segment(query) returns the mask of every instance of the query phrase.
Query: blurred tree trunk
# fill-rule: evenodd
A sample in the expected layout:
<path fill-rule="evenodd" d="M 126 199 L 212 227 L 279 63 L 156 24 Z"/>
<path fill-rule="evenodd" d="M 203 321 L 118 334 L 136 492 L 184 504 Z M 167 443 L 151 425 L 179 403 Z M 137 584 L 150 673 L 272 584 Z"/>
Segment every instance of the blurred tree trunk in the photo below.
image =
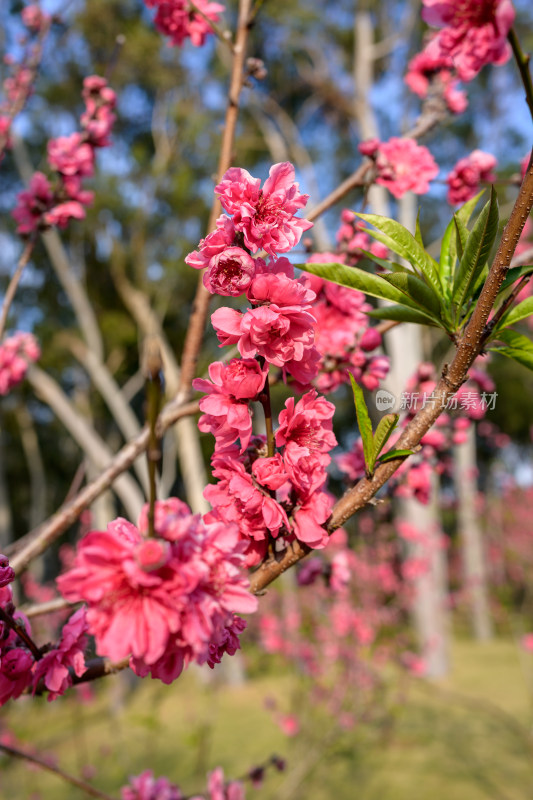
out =
<path fill-rule="evenodd" d="M 9 498 L 4 469 L 5 462 L 3 452 L 5 445 L 5 441 L 0 429 L 0 552 L 4 552 L 5 547 L 13 541 L 13 523 Z"/>
<path fill-rule="evenodd" d="M 475 427 L 472 423 L 467 432 L 467 438 L 465 442 L 456 446 L 454 454 L 454 473 L 457 498 L 457 520 L 460 537 L 463 578 L 470 615 L 472 631 L 477 640 L 489 640 L 493 633 L 490 613 L 482 532 L 476 507 L 477 491 L 477 471 L 475 433 Z"/>
<path fill-rule="evenodd" d="M 441 677 L 447 673 L 449 668 L 448 639 L 448 589 L 446 552 L 442 547 L 438 507 L 438 485 L 435 481 L 430 504 L 425 506 L 413 499 L 402 500 L 399 505 L 398 518 L 408 523 L 425 535 L 422 555 L 420 551 L 422 544 L 411 545 L 410 557 L 423 557 L 428 559 L 428 568 L 425 574 L 419 576 L 414 580 L 415 589 L 412 613 L 421 651 L 426 664 L 426 676 L 434 678 Z M 354 109 L 362 139 L 380 137 L 376 119 L 368 98 L 374 79 L 374 30 L 371 16 L 366 11 L 356 14 L 355 27 L 354 80 L 355 84 L 355 102 Z M 397 408 L 407 379 L 414 374 L 423 357 L 423 348 L 420 328 L 414 325 L 403 324 L 388 332 L 386 342 L 387 352 L 391 359 L 391 368 L 385 387 L 395 395 Z M 415 199 L 411 193 L 399 200 L 399 220 L 408 230 L 414 231 L 416 217 Z M 385 216 L 391 216 L 386 190 L 382 187 L 374 185 L 370 190 L 368 198 L 373 212 Z"/>

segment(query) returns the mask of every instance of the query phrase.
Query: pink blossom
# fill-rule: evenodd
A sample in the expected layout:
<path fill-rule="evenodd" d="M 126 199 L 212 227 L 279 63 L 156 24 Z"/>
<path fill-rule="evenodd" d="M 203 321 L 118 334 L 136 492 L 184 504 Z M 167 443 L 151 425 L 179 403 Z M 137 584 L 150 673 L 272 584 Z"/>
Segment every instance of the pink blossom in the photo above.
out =
<path fill-rule="evenodd" d="M 199 242 L 199 249 L 190 253 L 185 259 L 185 263 L 194 268 L 199 269 L 207 267 L 214 256 L 221 254 L 226 249 L 234 245 L 235 241 L 235 228 L 232 220 L 223 214 L 217 219 L 216 226 L 216 230 L 211 233 Z"/>
<path fill-rule="evenodd" d="M 288 162 L 272 165 L 263 189 L 260 188 L 260 179 L 253 178 L 246 170 L 239 168 L 230 168 L 215 189 L 215 193 L 219 195 L 223 207 L 233 218 L 235 229 L 243 234 L 246 245 L 253 253 L 262 248 L 270 255 L 287 252 L 299 243 L 302 233 L 312 227 L 312 222 L 295 217 L 295 213 L 306 205 L 309 196 L 299 193 L 299 184 L 295 182 L 295 168 Z"/>
<path fill-rule="evenodd" d="M 325 492 L 315 491 L 307 497 L 300 507 L 297 507 L 293 513 L 293 522 L 292 529 L 297 539 L 315 549 L 320 549 L 325 547 L 329 540 L 329 534 L 324 526 L 330 515 L 333 504 L 333 498 Z"/>
<path fill-rule="evenodd" d="M 29 30 L 39 31 L 46 22 L 50 19 L 49 15 L 45 14 L 37 4 L 32 4 L 23 8 L 21 13 L 21 17 L 24 24 Z"/>
<path fill-rule="evenodd" d="M 449 203 L 453 205 L 463 203 L 473 197 L 479 189 L 481 182 L 492 182 L 496 179 L 492 171 L 496 167 L 497 161 L 495 157 L 480 150 L 475 150 L 468 156 L 459 160 L 446 179 L 449 188 L 447 198 Z"/>
<path fill-rule="evenodd" d="M 324 398 L 317 395 L 316 391 L 312 390 L 305 394 L 296 404 L 293 397 L 288 398 L 285 404 L 285 409 L 280 412 L 279 419 L 280 424 L 275 436 L 277 447 L 285 445 L 289 442 L 294 442 L 299 445 L 321 453 L 327 453 L 338 443 L 332 430 L 332 418 L 336 407 Z"/>
<path fill-rule="evenodd" d="M 239 781 L 231 781 L 226 783 L 224 779 L 224 773 L 221 767 L 218 767 L 210 773 L 208 777 L 208 789 L 210 796 L 210 800 L 245 800 L 244 787 Z"/>
<path fill-rule="evenodd" d="M 81 203 L 76 201 L 68 201 L 57 205 L 43 215 L 43 222 L 49 226 L 57 226 L 65 229 L 70 219 L 81 219 L 85 218 L 85 211 Z"/>
<path fill-rule="evenodd" d="M 252 309 L 243 314 L 235 309 L 221 308 L 214 312 L 211 319 L 221 345 L 236 344 L 242 357 L 248 359 L 261 355 L 266 361 L 275 366 L 289 368 L 289 362 L 299 362 L 308 358 L 314 347 L 314 317 L 299 305 L 279 307 L 276 303 Z"/>
<path fill-rule="evenodd" d="M 184 796 L 178 787 L 170 783 L 166 777 L 155 778 L 151 770 L 147 770 L 137 776 L 130 776 L 130 781 L 128 786 L 122 787 L 121 792 L 122 800 L 184 800 Z"/>
<path fill-rule="evenodd" d="M 95 636 L 97 652 L 116 661 L 132 654 L 132 665 L 139 674 L 151 673 L 170 683 L 191 659 L 203 664 L 210 657 L 210 645 L 220 645 L 227 639 L 225 629 L 234 627 L 234 612 L 250 612 L 256 609 L 257 601 L 247 590 L 247 583 L 238 571 L 243 559 L 236 526 L 202 522 L 198 516 L 189 515 L 188 522 L 180 507 L 167 502 L 162 509 L 170 508 L 170 523 L 159 526 L 162 510 L 156 504 L 156 529 L 161 546 L 160 555 L 169 552 L 164 559 L 145 558 L 147 542 L 142 531 L 122 518 L 112 521 L 105 532 L 93 531 L 87 534 L 79 544 L 74 568 L 58 578 L 58 586 L 65 597 L 74 602 L 84 600 L 88 605 L 87 619 L 90 632 Z M 146 524 L 146 509 L 140 518 L 140 525 Z"/>
<path fill-rule="evenodd" d="M 30 233 L 37 229 L 42 223 L 42 217 L 51 207 L 53 203 L 53 196 L 50 184 L 44 174 L 40 172 L 35 172 L 31 179 L 27 190 L 23 191 L 17 195 L 17 205 L 13 211 L 12 216 L 18 224 L 17 233 L 22 234 Z"/>
<path fill-rule="evenodd" d="M 409 191 L 419 194 L 426 194 L 429 189 L 429 182 L 438 175 L 439 169 L 429 150 L 425 147 L 417 144 L 414 139 L 393 137 L 387 142 L 381 143 L 377 153 L 376 164 L 378 175 L 376 182 L 388 188 L 395 198 L 399 198 Z"/>
<path fill-rule="evenodd" d="M 454 113 L 461 113 L 466 109 L 468 102 L 465 93 L 457 89 L 457 82 L 455 78 L 453 61 L 450 56 L 439 52 L 431 52 L 426 49 L 412 58 L 408 65 L 408 71 L 405 77 L 405 82 L 411 90 L 421 98 L 426 98 L 431 85 L 437 83 L 440 87 L 449 109 Z"/>
<path fill-rule="evenodd" d="M 53 649 L 47 653 L 37 662 L 34 675 L 34 694 L 41 678 L 49 691 L 48 700 L 52 701 L 65 692 L 73 683 L 70 668 L 76 676 L 80 677 L 85 671 L 84 650 L 87 644 L 87 634 L 88 627 L 85 608 L 79 608 L 70 618 L 63 628 L 60 642 L 57 648 Z"/>
<path fill-rule="evenodd" d="M 255 261 L 246 251 L 238 247 L 231 247 L 214 256 L 210 261 L 208 268 L 203 277 L 204 284 L 211 293 L 226 296 L 238 296 L 244 293 L 250 285 L 255 273 Z"/>
<path fill-rule="evenodd" d="M 5 395 L 23 380 L 26 374 L 29 363 L 36 361 L 40 356 L 40 349 L 36 339 L 31 333 L 17 332 L 3 341 L 0 345 L 0 395 Z"/>
<path fill-rule="evenodd" d="M 248 401 L 255 399 L 265 384 L 266 374 L 254 359 L 232 359 L 229 363 L 215 362 L 210 365 L 209 374 L 210 380 L 196 379 L 193 383 L 194 388 L 208 393 L 200 401 L 200 408 L 204 413 L 199 422 L 200 431 L 211 432 L 215 437 L 217 449 L 231 445 L 237 438 L 241 438 L 242 452 L 247 448 L 252 432 L 252 419 Z"/>
<path fill-rule="evenodd" d="M 109 136 L 116 118 L 113 112 L 116 104 L 116 94 L 107 84 L 107 79 L 94 75 L 84 79 L 82 95 L 86 105 L 86 110 L 81 117 L 81 124 L 86 133 L 89 144 L 93 147 L 104 147 L 110 144 Z"/>
<path fill-rule="evenodd" d="M 278 722 L 281 730 L 287 736 L 292 737 L 298 734 L 300 729 L 300 724 L 298 719 L 296 715 L 292 714 L 280 714 L 278 718 Z"/>
<path fill-rule="evenodd" d="M 190 9 L 186 0 L 145 0 L 147 7 L 157 9 L 154 22 L 157 29 L 164 35 L 170 37 L 170 45 L 182 46 L 186 39 L 190 38 L 192 44 L 198 47 L 203 46 L 208 35 L 214 32 L 208 21 L 212 20 L 216 24 L 220 19 L 219 14 L 225 10 L 224 6 L 218 3 L 207 0 L 197 0 L 196 5 L 203 14 L 202 16 Z"/>
<path fill-rule="evenodd" d="M 423 0 L 422 17 L 428 24 L 441 29 L 429 45 L 428 50 L 450 56 L 461 80 L 469 81 L 473 79 L 484 65 L 491 63 L 498 65 L 505 63 L 510 56 L 510 47 L 507 41 L 507 35 L 514 21 L 515 13 L 511 0 L 427 0 Z"/>
<path fill-rule="evenodd" d="M 259 458 L 252 464 L 252 472 L 258 483 L 273 491 L 275 491 L 285 484 L 289 478 L 281 455 L 278 453 L 273 456 L 265 458 Z"/>
<path fill-rule="evenodd" d="M 521 639 L 521 645 L 523 649 L 527 652 L 533 653 L 533 633 L 528 633 L 523 635 Z"/>
<path fill-rule="evenodd" d="M 91 176 L 94 171 L 94 153 L 92 147 L 84 141 L 81 133 L 74 133 L 69 136 L 50 140 L 48 144 L 48 160 L 51 167 L 66 176 Z"/>

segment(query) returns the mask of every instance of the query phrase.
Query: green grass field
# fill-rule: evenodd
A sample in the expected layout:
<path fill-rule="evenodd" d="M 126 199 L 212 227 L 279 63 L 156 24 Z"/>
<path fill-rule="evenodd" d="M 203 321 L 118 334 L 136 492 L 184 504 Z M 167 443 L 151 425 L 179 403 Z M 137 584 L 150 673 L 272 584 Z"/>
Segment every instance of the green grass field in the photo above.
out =
<path fill-rule="evenodd" d="M 286 708 L 298 680 L 292 676 L 256 678 L 237 688 L 205 684 L 197 673 L 183 676 L 170 688 L 152 680 L 131 684 L 123 676 L 110 678 L 97 691 L 95 703 L 82 706 L 73 695 L 54 703 L 24 699 L 3 708 L 0 725 L 9 727 L 26 747 L 56 758 L 59 766 L 76 775 L 84 774 L 98 787 L 117 799 L 128 776 L 150 768 L 178 783 L 187 795 L 204 790 L 206 771 L 221 763 L 229 777 L 238 777 L 276 752 L 288 760 L 287 772 L 269 775 L 262 789 L 248 788 L 247 797 L 265 800 L 292 798 L 311 800 L 417 800 L 423 798 L 429 800 L 529 800 L 533 795 L 533 741 L 532 734 L 533 659 L 521 655 L 515 644 L 501 639 L 485 644 L 455 641 L 452 656 L 453 668 L 450 678 L 438 685 L 410 679 L 402 689 L 404 701 L 392 705 L 378 724 L 358 726 L 335 737 L 328 718 L 301 712 L 307 721 L 300 735 L 287 739 L 265 707 L 265 697 L 274 696 Z M 0 755 L 0 796 L 6 800 L 82 800 L 86 795 L 52 775 Z M 85 773 L 88 765 L 94 766 L 94 774 Z"/>

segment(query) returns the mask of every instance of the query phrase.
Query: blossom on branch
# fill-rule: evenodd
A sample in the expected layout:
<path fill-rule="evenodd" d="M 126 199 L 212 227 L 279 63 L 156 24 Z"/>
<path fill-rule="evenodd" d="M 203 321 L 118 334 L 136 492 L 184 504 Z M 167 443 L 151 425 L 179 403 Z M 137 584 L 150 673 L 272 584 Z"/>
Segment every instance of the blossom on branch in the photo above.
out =
<path fill-rule="evenodd" d="M 460 79 L 466 81 L 471 81 L 486 64 L 501 65 L 509 59 L 511 52 L 507 39 L 507 35 L 513 24 L 515 13 L 511 0 L 423 0 L 422 17 L 430 26 L 441 28 L 426 49 L 433 57 L 446 56 L 451 59 Z"/>
<path fill-rule="evenodd" d="M 5 395 L 9 392 L 24 379 L 29 364 L 38 360 L 40 356 L 40 349 L 36 339 L 31 333 L 17 332 L 3 341 L 0 345 L 0 395 Z"/>
<path fill-rule="evenodd" d="M 247 582 L 238 569 L 244 561 L 236 527 L 201 521 L 200 515 L 192 515 L 185 503 L 173 498 L 156 503 L 155 538 L 147 538 L 147 507 L 142 511 L 138 527 L 120 518 L 109 524 L 106 531 L 91 531 L 80 541 L 73 569 L 58 578 L 58 587 L 65 598 L 73 602 L 84 601 L 88 606 L 87 618 L 90 633 L 95 636 L 97 653 L 117 661 L 132 655 L 131 667 L 140 675 L 152 674 L 167 683 L 172 682 L 192 659 L 201 664 L 212 659 L 219 649 L 229 651 L 236 628 L 234 612 L 252 613 L 258 602 L 248 591 Z"/>
<path fill-rule="evenodd" d="M 482 182 L 492 183 L 496 178 L 492 170 L 497 166 L 497 159 L 492 155 L 480 150 L 474 150 L 470 155 L 458 161 L 446 179 L 448 187 L 447 201 L 452 205 L 461 204 L 474 197 Z"/>
<path fill-rule="evenodd" d="M 312 223 L 294 215 L 306 205 L 309 196 L 299 193 L 299 184 L 295 182 L 295 171 L 293 165 L 288 162 L 274 164 L 262 189 L 260 179 L 253 178 L 245 169 L 233 167 L 228 170 L 215 188 L 215 193 L 219 195 L 222 206 L 227 213 L 233 216 L 233 223 L 236 231 L 243 234 L 245 245 L 254 253 L 263 248 L 269 255 L 288 252 L 299 242 L 303 232 L 312 227 Z"/>
<path fill-rule="evenodd" d="M 219 14 L 225 10 L 224 6 L 218 3 L 207 0 L 195 0 L 195 5 L 202 12 L 203 16 L 196 12 L 187 0 L 145 0 L 146 5 L 150 8 L 156 8 L 156 15 L 154 21 L 156 28 L 164 35 L 170 37 L 170 45 L 182 46 L 187 38 L 197 47 L 203 46 L 208 35 L 214 33 L 209 21 L 216 23 L 220 20 Z"/>
<path fill-rule="evenodd" d="M 414 139 L 393 137 L 386 142 L 375 140 L 361 143 L 359 147 L 360 152 L 370 157 L 374 157 L 377 171 L 376 183 L 386 187 L 395 198 L 401 198 L 408 190 L 420 195 L 429 192 L 429 182 L 438 175 L 439 169 L 433 157 L 427 148 L 417 144 Z"/>

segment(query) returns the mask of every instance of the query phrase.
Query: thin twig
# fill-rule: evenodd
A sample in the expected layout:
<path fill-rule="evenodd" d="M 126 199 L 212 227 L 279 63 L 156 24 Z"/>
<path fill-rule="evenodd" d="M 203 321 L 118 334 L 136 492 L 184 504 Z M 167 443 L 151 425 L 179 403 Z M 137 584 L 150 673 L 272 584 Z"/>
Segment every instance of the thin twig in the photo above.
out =
<path fill-rule="evenodd" d="M 20 606 L 18 610 L 28 618 L 33 618 L 75 607 L 80 604 L 68 601 L 61 597 L 59 597 L 52 600 L 27 606 Z"/>
<path fill-rule="evenodd" d="M 25 267 L 29 261 L 35 244 L 35 238 L 31 237 L 27 242 L 21 255 L 14 273 L 7 288 L 0 317 L 0 341 L 4 332 L 10 308 L 14 298 L 23 272 Z"/>
<path fill-rule="evenodd" d="M 526 95 L 526 100 L 533 120 L 533 84 L 529 68 L 530 59 L 530 55 L 523 52 L 517 35 L 513 27 L 508 34 L 508 38 L 518 67 Z"/>
<path fill-rule="evenodd" d="M 10 564 L 18 575 L 33 559 L 41 554 L 71 525 L 76 521 L 80 514 L 84 510 L 119 477 L 148 446 L 149 431 L 146 426 L 136 439 L 132 440 L 117 453 L 112 462 L 95 480 L 90 483 L 74 498 L 60 507 L 57 512 L 36 529 L 30 532 L 6 549 L 6 553 L 10 558 Z M 164 432 L 180 418 L 198 413 L 198 402 L 180 403 L 175 400 L 166 405 L 159 418 L 158 435 L 162 436 Z"/>
<path fill-rule="evenodd" d="M 191 9 L 207 23 L 212 30 L 214 34 L 223 44 L 229 48 L 233 55 L 234 49 L 230 30 L 224 30 L 215 22 L 210 18 L 191 0 L 188 1 L 189 8 Z"/>
<path fill-rule="evenodd" d="M 240 0 L 236 38 L 233 50 L 233 60 L 225 122 L 217 171 L 219 181 L 232 162 L 236 126 L 238 117 L 240 97 L 243 84 L 243 73 L 249 29 L 251 0 Z M 181 360 L 181 368 L 179 399 L 187 400 L 190 396 L 192 381 L 196 372 L 197 361 L 203 338 L 208 312 L 209 302 L 211 296 L 203 284 L 202 276 L 200 276 Z M 217 197 L 213 204 L 207 231 L 213 230 L 221 209 L 220 201 Z"/>
<path fill-rule="evenodd" d="M 45 770 L 49 771 L 89 795 L 96 798 L 100 798 L 100 800 L 116 800 L 112 796 L 99 790 L 82 780 L 66 772 L 41 758 L 15 747 L 0 743 L 0 750 L 11 756 L 34 764 Z"/>
<path fill-rule="evenodd" d="M 0 620 L 12 630 L 17 635 L 30 651 L 36 660 L 40 660 L 42 657 L 42 653 L 39 647 L 35 643 L 31 637 L 27 632 L 22 621 L 13 619 L 0 605 Z"/>

